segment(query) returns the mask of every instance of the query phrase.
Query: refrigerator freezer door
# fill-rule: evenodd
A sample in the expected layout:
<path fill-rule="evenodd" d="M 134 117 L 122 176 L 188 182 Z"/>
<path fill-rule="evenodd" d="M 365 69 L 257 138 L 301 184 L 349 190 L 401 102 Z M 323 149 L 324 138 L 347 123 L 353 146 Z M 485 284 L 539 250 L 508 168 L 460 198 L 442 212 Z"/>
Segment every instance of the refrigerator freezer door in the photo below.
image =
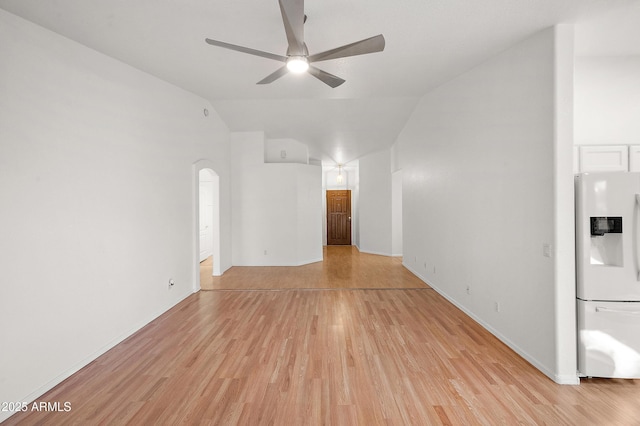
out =
<path fill-rule="evenodd" d="M 616 378 L 640 378 L 640 302 L 589 302 L 578 300 L 578 370 L 580 376 Z"/>
<path fill-rule="evenodd" d="M 610 172 L 612 173 L 588 173 L 576 175 L 576 239 L 577 297 L 584 300 L 629 301 L 640 301 L 640 263 L 638 250 L 640 242 L 638 237 L 640 221 L 640 201 L 636 195 L 640 194 L 640 173 Z"/>

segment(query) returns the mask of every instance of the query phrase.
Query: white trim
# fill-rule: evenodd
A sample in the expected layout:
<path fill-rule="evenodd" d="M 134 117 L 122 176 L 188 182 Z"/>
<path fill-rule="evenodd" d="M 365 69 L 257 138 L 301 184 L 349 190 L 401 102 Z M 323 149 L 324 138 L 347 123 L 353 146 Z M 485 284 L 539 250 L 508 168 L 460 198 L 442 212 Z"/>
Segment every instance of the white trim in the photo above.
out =
<path fill-rule="evenodd" d="M 389 257 L 393 257 L 393 255 L 388 253 L 377 252 L 373 251 L 363 250 L 358 249 L 360 253 L 364 253 L 368 254 L 384 256 Z"/>
<path fill-rule="evenodd" d="M 324 258 L 322 257 L 318 258 L 308 259 L 307 260 L 301 261 L 296 265 L 294 266 L 301 266 L 313 263 L 321 262 L 324 261 Z"/>
<path fill-rule="evenodd" d="M 302 261 L 292 262 L 279 263 L 267 264 L 243 263 L 238 263 L 232 266 L 238 266 L 243 267 L 248 266 L 271 267 L 291 267 L 302 266 L 313 263 L 321 262 L 324 260 L 321 256 L 320 258 L 307 259 Z"/>

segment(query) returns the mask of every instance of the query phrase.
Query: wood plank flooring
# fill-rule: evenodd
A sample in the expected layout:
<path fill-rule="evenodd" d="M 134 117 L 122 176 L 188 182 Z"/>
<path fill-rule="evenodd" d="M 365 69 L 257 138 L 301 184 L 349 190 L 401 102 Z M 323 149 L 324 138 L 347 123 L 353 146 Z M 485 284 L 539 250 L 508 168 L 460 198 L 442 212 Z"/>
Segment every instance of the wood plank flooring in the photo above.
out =
<path fill-rule="evenodd" d="M 226 291 L 202 291 L 190 297 L 39 399 L 45 402 L 71 402 L 70 412 L 24 412 L 9 418 L 7 425 L 64 424 L 146 425 L 157 424 L 282 425 L 446 425 L 542 424 L 553 425 L 638 425 L 640 417 L 640 380 L 585 380 L 581 386 L 562 386 L 555 384 L 434 291 L 425 287 L 418 289 L 305 289 Z"/>
<path fill-rule="evenodd" d="M 324 261 L 296 267 L 232 267 L 220 277 L 211 277 L 212 266 L 210 257 L 201 264 L 201 289 L 205 290 L 228 289 L 263 289 L 308 288 L 323 289 L 334 288 L 427 288 L 427 285 L 402 266 L 402 259 L 398 257 L 390 257 L 361 253 L 353 246 L 329 246 L 324 248 L 323 255 Z"/>

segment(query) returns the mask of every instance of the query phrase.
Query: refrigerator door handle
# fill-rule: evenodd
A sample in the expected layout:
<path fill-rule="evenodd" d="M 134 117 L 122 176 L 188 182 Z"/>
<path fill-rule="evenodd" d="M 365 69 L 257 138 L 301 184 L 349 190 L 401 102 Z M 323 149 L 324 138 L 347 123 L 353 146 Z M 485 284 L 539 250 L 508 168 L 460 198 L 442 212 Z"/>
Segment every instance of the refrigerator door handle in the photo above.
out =
<path fill-rule="evenodd" d="M 607 308 L 607 307 L 596 306 L 595 311 L 599 313 L 618 313 L 634 315 L 640 315 L 640 311 L 631 311 L 616 309 Z"/>

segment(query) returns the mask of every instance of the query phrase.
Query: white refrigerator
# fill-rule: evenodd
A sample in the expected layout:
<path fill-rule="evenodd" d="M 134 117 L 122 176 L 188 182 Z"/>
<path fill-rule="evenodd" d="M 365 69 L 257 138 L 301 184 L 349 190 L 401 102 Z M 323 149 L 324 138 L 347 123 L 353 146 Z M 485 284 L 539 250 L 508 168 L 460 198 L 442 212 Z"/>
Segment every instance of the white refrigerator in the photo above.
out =
<path fill-rule="evenodd" d="M 640 378 L 640 173 L 624 172 L 581 173 L 575 176 L 576 188 L 576 250 L 578 337 L 578 374 L 585 377 Z"/>

